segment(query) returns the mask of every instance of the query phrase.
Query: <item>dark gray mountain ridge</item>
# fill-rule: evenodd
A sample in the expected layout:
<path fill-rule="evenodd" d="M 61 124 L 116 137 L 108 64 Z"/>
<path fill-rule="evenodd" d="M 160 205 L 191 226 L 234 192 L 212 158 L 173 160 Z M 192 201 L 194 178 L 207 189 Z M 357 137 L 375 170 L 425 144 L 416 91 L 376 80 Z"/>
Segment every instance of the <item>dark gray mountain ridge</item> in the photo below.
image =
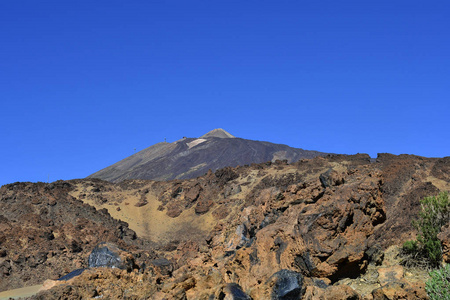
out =
<path fill-rule="evenodd" d="M 222 129 L 215 129 L 198 138 L 186 138 L 170 143 L 165 142 L 156 144 L 118 162 L 87 177 L 96 178 L 114 182 L 119 182 L 126 179 L 141 179 L 164 180 L 195 178 L 204 174 L 210 169 L 214 171 L 224 167 L 234 167 L 248 164 L 279 160 L 286 160 L 291 163 L 301 159 L 327 155 L 328 153 L 300 149 L 281 144 L 237 138 Z"/>

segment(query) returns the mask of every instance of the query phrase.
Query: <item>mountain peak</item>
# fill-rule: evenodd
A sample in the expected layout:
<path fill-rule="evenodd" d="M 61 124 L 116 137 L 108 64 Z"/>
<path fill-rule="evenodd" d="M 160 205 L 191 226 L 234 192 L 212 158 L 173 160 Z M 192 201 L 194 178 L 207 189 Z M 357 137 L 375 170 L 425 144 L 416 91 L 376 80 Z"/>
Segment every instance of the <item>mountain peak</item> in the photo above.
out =
<path fill-rule="evenodd" d="M 226 131 L 220 128 L 217 128 L 201 136 L 200 138 L 209 138 L 213 137 L 218 138 L 234 138 L 236 137 L 232 135 Z"/>
<path fill-rule="evenodd" d="M 89 176 L 89 178 L 98 178 L 115 182 L 119 182 L 126 179 L 149 179 L 157 181 L 190 178 L 194 178 L 202 175 L 210 170 L 214 172 L 221 168 L 242 166 L 248 164 L 280 160 L 280 161 L 295 162 L 301 159 L 327 155 L 327 153 L 305 150 L 297 148 L 292 148 L 286 145 L 237 138 L 222 129 L 215 129 L 198 138 L 187 138 L 171 143 L 158 143 L 143 150 Z"/>

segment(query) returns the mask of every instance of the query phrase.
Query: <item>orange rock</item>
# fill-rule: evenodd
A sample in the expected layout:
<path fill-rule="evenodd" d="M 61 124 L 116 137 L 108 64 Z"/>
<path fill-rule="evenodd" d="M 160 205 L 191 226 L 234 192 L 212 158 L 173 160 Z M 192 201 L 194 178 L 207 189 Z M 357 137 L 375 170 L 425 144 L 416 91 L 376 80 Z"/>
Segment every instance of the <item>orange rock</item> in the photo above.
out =
<path fill-rule="evenodd" d="M 377 289 L 372 292 L 373 300 L 387 300 L 385 299 L 394 300 L 399 300 L 401 299 L 410 300 L 429 299 L 427 294 L 425 290 L 425 283 L 410 283 L 404 280 L 397 281 L 390 282 L 383 286 Z"/>
<path fill-rule="evenodd" d="M 390 266 L 392 267 L 383 268 L 379 268 L 378 271 L 379 277 L 378 275 L 378 280 L 379 282 L 382 286 L 387 284 L 391 282 L 399 281 L 403 278 L 404 272 L 404 268 L 400 265 Z"/>

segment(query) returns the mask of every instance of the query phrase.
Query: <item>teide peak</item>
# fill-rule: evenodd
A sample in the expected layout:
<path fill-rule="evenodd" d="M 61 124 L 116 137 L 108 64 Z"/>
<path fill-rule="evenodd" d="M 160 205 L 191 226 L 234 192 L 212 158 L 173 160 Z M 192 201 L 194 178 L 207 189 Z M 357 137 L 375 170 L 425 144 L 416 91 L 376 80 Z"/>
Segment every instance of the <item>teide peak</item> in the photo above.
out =
<path fill-rule="evenodd" d="M 201 138 L 214 138 L 212 137 L 221 138 L 235 138 L 235 137 L 226 131 L 220 128 L 219 128 L 211 131 L 200 137 Z"/>
<path fill-rule="evenodd" d="M 279 160 L 286 160 L 291 163 L 304 158 L 312 158 L 318 156 L 323 156 L 327 154 L 322 152 L 305 150 L 298 148 L 293 148 L 286 145 L 238 138 L 222 129 L 215 129 L 197 138 L 189 138 L 185 137 L 172 143 L 164 142 L 156 144 L 99 171 L 87 177 L 96 178 L 114 182 L 118 182 L 127 179 L 141 179 L 164 180 L 195 178 L 204 174 L 209 170 L 213 171 L 228 166 L 234 167 L 240 165 Z"/>

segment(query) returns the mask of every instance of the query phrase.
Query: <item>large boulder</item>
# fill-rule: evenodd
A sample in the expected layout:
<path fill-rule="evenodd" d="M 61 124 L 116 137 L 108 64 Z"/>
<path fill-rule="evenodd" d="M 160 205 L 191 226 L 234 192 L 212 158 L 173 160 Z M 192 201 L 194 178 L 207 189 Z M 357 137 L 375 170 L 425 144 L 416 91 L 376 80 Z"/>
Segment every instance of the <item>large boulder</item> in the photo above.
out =
<path fill-rule="evenodd" d="M 103 267 L 116 268 L 123 269 L 129 271 L 138 268 L 135 263 L 133 256 L 129 253 L 122 250 L 118 248 L 115 244 L 107 242 L 102 242 L 95 247 L 92 251 L 90 255 L 88 260 L 90 268 Z"/>
<path fill-rule="evenodd" d="M 300 299 L 306 289 L 303 285 L 303 277 L 300 273 L 290 270 L 283 269 L 279 271 L 272 275 L 269 279 L 270 284 L 272 287 L 271 300 L 293 300 Z"/>

